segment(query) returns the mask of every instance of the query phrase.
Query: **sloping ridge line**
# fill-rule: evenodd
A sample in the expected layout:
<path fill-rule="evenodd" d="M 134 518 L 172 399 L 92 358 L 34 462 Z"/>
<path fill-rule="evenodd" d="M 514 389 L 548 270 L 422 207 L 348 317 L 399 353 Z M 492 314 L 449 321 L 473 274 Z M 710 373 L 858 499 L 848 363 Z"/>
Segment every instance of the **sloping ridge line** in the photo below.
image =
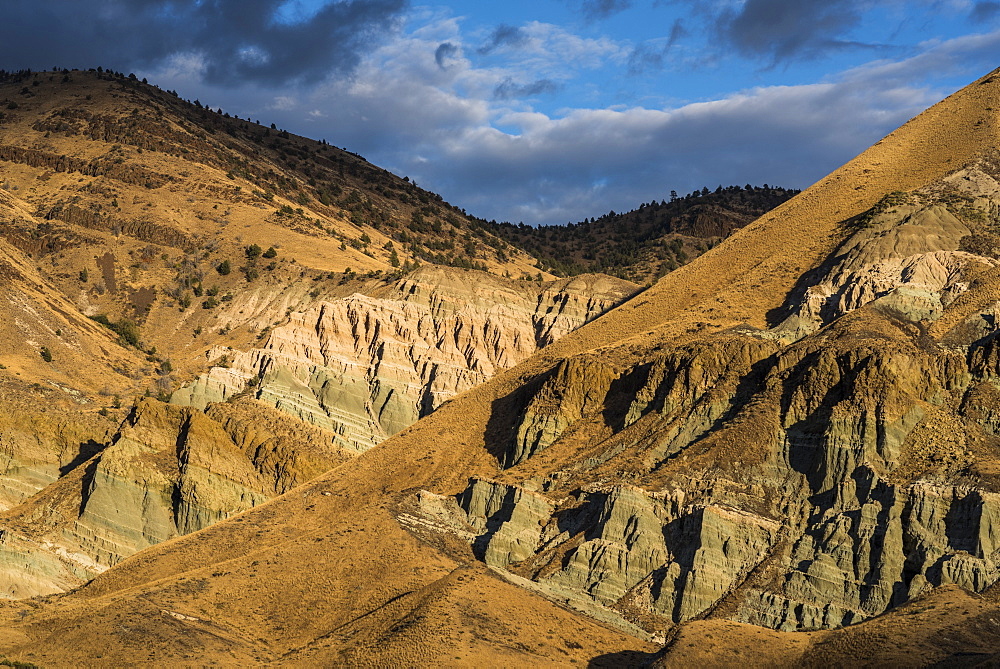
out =
<path fill-rule="evenodd" d="M 977 126 L 990 100 L 1000 107 L 1000 67 L 912 119 L 879 142 L 796 197 L 740 231 L 688 265 L 667 275 L 652 288 L 553 344 L 532 358 L 443 405 L 439 410 L 374 449 L 306 485 L 327 488 L 367 471 L 376 475 L 365 482 L 368 490 L 401 490 L 398 483 L 427 485 L 448 480 L 463 484 L 481 468 L 496 472 L 494 458 L 482 452 L 444 457 L 445 450 L 470 451 L 462 446 L 480 444 L 491 401 L 512 391 L 523 381 L 551 366 L 554 360 L 595 348 L 623 343 L 657 328 L 679 335 L 690 323 L 706 320 L 719 329 L 742 322 L 763 327 L 766 310 L 779 306 L 801 273 L 812 267 L 840 241 L 839 223 L 870 208 L 887 192 L 917 188 L 973 160 L 1000 138 L 1000 123 L 995 119 Z M 197 535 L 217 531 L 239 519 L 240 515 L 210 528 L 148 549 L 97 579 L 105 582 L 160 553 L 168 553 L 193 542 Z M 420 477 L 407 470 L 413 453 L 436 456 L 434 469 L 422 468 Z M 306 494 L 300 488 L 246 513 L 261 513 L 265 507 L 281 506 L 288 497 Z M 708 302 L 743 308 L 713 319 Z M 466 471 L 455 467 L 459 460 L 475 467 Z M 186 561 L 190 568 L 200 564 Z"/>
<path fill-rule="evenodd" d="M 249 584 L 264 591 L 260 596 L 289 598 L 293 607 L 297 592 L 309 592 L 323 559 L 335 560 L 338 578 L 364 580 L 368 590 L 352 599 L 338 590 L 325 591 L 326 607 L 308 619 L 289 612 L 299 626 L 293 634 L 281 626 L 254 632 L 254 637 L 272 639 L 272 652 L 293 648 L 404 592 L 418 590 L 453 570 L 460 562 L 418 541 L 397 524 L 391 512 L 392 500 L 399 492 L 422 488 L 449 495 L 463 489 L 470 477 L 496 474 L 497 460 L 482 445 L 494 402 L 564 357 L 600 347 L 678 339 L 693 328 L 709 332 L 742 323 L 765 327 L 767 311 L 780 305 L 801 274 L 817 264 L 846 234 L 841 222 L 870 208 L 888 192 L 912 190 L 961 167 L 998 143 L 1000 124 L 984 110 L 1000 107 L 1000 70 L 996 70 L 926 111 L 824 179 L 624 305 L 548 347 L 524 363 L 443 405 L 439 410 L 371 451 L 268 503 L 196 533 L 160 544 L 129 558 L 75 593 L 46 602 L 40 620 L 89 617 L 98 609 L 108 614 L 92 622 L 91 639 L 110 637 L 115 619 L 137 613 L 142 599 L 154 597 L 158 606 L 183 611 L 210 596 L 248 597 Z M 524 591 L 517 603 L 507 602 L 496 615 L 517 615 L 519 602 L 539 606 L 537 596 Z M 244 625 L 238 605 L 217 614 L 226 627 Z M 53 637 L 40 642 L 69 649 L 74 637 Z M 197 577 L 206 581 L 206 593 L 179 587 Z M 13 613 L 4 612 L 1 627 L 15 626 Z M 233 575 L 208 578 L 215 571 L 231 571 Z M 255 579 L 244 577 L 253 559 Z M 358 557 L 348 568 L 345 559 L 346 554 Z"/>

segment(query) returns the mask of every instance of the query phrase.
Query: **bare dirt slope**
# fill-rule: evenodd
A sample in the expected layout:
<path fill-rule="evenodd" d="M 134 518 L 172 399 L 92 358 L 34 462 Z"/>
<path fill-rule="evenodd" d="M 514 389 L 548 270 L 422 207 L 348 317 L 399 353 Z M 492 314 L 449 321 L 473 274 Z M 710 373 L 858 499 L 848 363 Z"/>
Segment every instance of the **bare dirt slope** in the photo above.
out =
<path fill-rule="evenodd" d="M 905 602 L 956 583 L 985 593 L 996 580 L 995 351 L 986 307 L 992 288 L 991 259 L 971 253 L 963 267 L 967 294 L 946 297 L 947 280 L 933 290 L 926 314 L 900 295 L 906 279 L 847 313 L 791 331 L 776 329 L 820 284 L 842 245 L 862 228 L 876 235 L 902 226 L 904 217 L 879 204 L 891 192 L 912 194 L 989 158 L 1000 142 L 1000 72 L 992 73 L 927 111 L 830 176 L 629 302 L 475 389 L 462 394 L 394 438 L 263 506 L 135 555 L 69 595 L 4 606 L 1 647 L 8 657 L 46 664 L 116 663 L 493 664 L 521 665 L 640 661 L 670 639 L 665 662 L 702 638 L 691 619 L 706 618 L 725 633 L 711 658 L 740 643 L 722 620 L 748 618 L 781 631 L 764 635 L 775 662 L 853 663 L 885 637 L 884 656 L 926 664 L 980 650 L 965 636 L 949 648 L 908 632 Z M 826 629 L 888 612 L 887 616 L 806 643 L 787 629 Z M 990 622 L 995 606 L 967 597 L 976 624 Z M 831 582 L 845 593 L 834 605 L 822 603 Z M 932 613 L 920 630 L 943 629 Z M 976 318 L 960 338 L 955 327 Z"/>

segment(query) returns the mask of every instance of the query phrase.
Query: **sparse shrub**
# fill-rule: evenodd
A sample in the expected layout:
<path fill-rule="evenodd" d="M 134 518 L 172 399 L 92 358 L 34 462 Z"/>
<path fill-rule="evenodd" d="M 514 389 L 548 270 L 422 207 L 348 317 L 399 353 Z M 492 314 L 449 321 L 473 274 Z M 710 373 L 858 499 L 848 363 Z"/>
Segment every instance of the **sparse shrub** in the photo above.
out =
<path fill-rule="evenodd" d="M 140 334 L 138 325 L 132 321 L 127 319 L 122 319 L 112 325 L 112 330 L 119 334 L 120 338 L 126 343 L 134 347 L 139 348 L 140 344 Z"/>
<path fill-rule="evenodd" d="M 53 358 L 52 354 L 48 347 L 43 346 L 40 350 L 40 355 L 43 360 L 48 363 L 52 362 Z"/>
<path fill-rule="evenodd" d="M 245 253 L 248 259 L 253 260 L 261 256 L 263 251 L 261 247 L 256 244 L 252 244 L 245 249 Z"/>
<path fill-rule="evenodd" d="M 223 261 L 216 267 L 216 271 L 221 275 L 225 276 L 231 274 L 231 264 L 228 259 Z"/>
<path fill-rule="evenodd" d="M 910 203 L 910 197 L 908 193 L 900 191 L 889 192 L 871 208 L 855 218 L 856 227 L 863 228 L 869 227 L 877 216 L 895 207 Z"/>
<path fill-rule="evenodd" d="M 963 236 L 959 241 L 959 249 L 973 254 L 993 258 L 1000 258 L 1000 235 L 987 232 L 978 232 L 972 234 Z"/>
<path fill-rule="evenodd" d="M 89 271 L 85 268 L 79 272 L 79 280 L 83 283 L 87 283 L 89 278 Z"/>
<path fill-rule="evenodd" d="M 275 248 L 272 246 L 267 249 L 267 250 L 263 252 L 262 257 L 270 259 L 275 258 L 278 254 Z"/>

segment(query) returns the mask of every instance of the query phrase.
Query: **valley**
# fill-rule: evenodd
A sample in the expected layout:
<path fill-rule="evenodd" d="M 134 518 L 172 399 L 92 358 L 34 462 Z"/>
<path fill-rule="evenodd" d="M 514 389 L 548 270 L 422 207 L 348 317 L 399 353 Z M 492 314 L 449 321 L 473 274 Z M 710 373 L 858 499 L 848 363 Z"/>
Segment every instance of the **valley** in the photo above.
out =
<path fill-rule="evenodd" d="M 754 207 L 676 212 L 667 232 L 693 251 L 668 267 L 655 250 L 670 246 L 651 226 L 637 265 L 614 265 L 623 277 L 567 272 L 542 256 L 573 245 L 527 244 L 345 151 L 185 102 L 138 81 L 106 72 L 8 73 L 0 91 L 8 110 L 0 123 L 0 296 L 4 303 L 0 413 L 0 655 L 41 665 L 119 664 L 496 665 L 689 666 L 693 663 L 792 666 L 996 662 L 1000 633 L 1000 366 L 997 342 L 1000 277 L 1000 76 L 998 69 L 929 109 L 802 193 L 768 187 Z"/>

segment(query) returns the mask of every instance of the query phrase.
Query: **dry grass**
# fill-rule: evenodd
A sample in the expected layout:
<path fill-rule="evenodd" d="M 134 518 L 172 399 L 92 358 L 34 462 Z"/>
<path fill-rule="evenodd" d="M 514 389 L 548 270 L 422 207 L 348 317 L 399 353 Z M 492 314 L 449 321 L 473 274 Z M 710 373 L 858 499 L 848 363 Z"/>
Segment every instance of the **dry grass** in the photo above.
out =
<path fill-rule="evenodd" d="M 1000 76 L 992 80 L 977 82 L 923 114 L 811 188 L 628 303 L 553 345 L 523 364 L 445 404 L 440 410 L 377 448 L 266 505 L 192 535 L 162 544 L 130 558 L 75 594 L 38 602 L 9 604 L 0 610 L 0 650 L 9 657 L 50 665 L 152 663 L 228 664 L 273 663 L 384 665 L 565 665 L 600 657 L 612 664 L 622 651 L 650 652 L 651 645 L 573 614 L 533 594 L 502 583 L 474 564 L 463 564 L 413 537 L 396 522 L 389 509 L 394 499 L 418 487 L 451 494 L 465 487 L 468 477 L 496 475 L 496 458 L 482 447 L 493 403 L 562 358 L 589 350 L 613 348 L 638 357 L 662 340 L 682 341 L 693 332 L 716 331 L 736 324 L 767 325 L 769 311 L 780 306 L 803 272 L 819 263 L 848 234 L 842 222 L 874 205 L 887 192 L 913 190 L 970 161 L 999 142 Z M 716 660 L 725 649 L 737 648 L 732 664 L 748 664 L 747 653 L 777 664 L 872 658 L 881 649 L 887 662 L 904 657 L 883 647 L 880 640 L 913 624 L 904 612 L 804 643 L 769 632 L 741 633 L 731 623 L 705 622 L 686 628 L 675 645 L 678 665 Z M 899 654 L 917 642 L 946 623 L 932 616 L 924 626 L 906 632 Z"/>

